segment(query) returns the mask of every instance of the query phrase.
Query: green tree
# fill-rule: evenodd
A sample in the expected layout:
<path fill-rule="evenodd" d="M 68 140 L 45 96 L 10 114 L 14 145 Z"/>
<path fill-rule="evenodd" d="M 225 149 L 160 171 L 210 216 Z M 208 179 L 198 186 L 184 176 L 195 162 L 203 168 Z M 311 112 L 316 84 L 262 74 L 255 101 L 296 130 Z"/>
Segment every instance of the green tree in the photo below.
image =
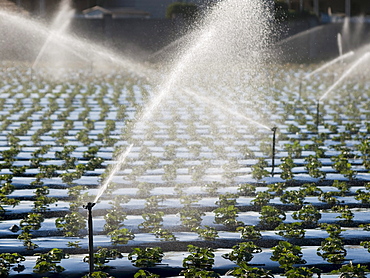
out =
<path fill-rule="evenodd" d="M 195 19 L 197 15 L 198 11 L 198 6 L 192 3 L 175 2 L 175 3 L 170 4 L 167 8 L 166 13 L 166 18 L 174 18 L 180 15 L 183 18 L 189 20 Z"/>

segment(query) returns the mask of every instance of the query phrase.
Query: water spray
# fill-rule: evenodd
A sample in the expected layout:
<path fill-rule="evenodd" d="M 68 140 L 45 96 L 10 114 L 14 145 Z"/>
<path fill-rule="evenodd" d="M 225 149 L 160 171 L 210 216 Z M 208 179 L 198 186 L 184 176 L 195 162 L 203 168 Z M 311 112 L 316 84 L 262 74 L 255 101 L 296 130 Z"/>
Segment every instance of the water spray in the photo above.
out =
<path fill-rule="evenodd" d="M 88 243 L 89 263 L 89 274 L 90 278 L 91 276 L 94 271 L 94 259 L 93 240 L 93 228 L 92 213 L 92 209 L 95 205 L 95 203 L 88 202 L 87 205 L 84 205 L 83 208 L 88 210 Z"/>
<path fill-rule="evenodd" d="M 275 149 L 276 139 L 276 135 L 277 127 L 273 127 L 272 129 L 271 127 L 271 131 L 273 131 L 273 135 L 272 148 L 272 163 L 271 176 L 274 177 L 275 160 Z"/>

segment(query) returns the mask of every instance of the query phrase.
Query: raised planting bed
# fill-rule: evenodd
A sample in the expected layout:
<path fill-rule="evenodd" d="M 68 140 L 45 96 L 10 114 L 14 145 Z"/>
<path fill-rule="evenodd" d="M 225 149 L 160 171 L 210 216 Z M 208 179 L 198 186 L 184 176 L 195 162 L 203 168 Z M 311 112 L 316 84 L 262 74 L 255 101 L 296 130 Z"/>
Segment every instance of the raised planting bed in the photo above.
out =
<path fill-rule="evenodd" d="M 0 194 L 1 198 L 0 253 L 11 261 L 10 251 L 24 256 L 5 265 L 11 277 L 81 277 L 89 272 L 88 255 L 87 212 L 83 207 L 101 193 L 101 186 L 108 181 L 108 185 L 92 210 L 96 269 L 117 277 L 134 277 L 136 272 L 151 278 L 149 272 L 165 277 L 197 275 L 203 270 L 205 277 L 241 277 L 236 273 L 249 272 L 261 277 L 316 277 L 320 271 L 323 277 L 339 277 L 330 271 L 342 273 L 366 273 L 370 263 L 369 244 L 370 226 L 370 126 L 369 81 L 360 75 L 339 86 L 335 94 L 321 103 L 318 120 L 315 101 L 322 91 L 330 87 L 331 76 L 316 76 L 298 92 L 298 82 L 312 70 L 315 66 L 292 66 L 270 70 L 276 81 L 273 88 L 263 82 L 254 95 L 241 97 L 235 88 L 225 85 L 218 87 L 181 88 L 164 97 L 146 121 L 140 119 L 140 113 L 149 107 L 156 94 L 156 86 L 148 80 L 130 75 L 103 74 L 96 80 L 86 72 L 86 84 L 67 81 L 59 82 L 41 78 L 25 79 L 27 69 L 20 67 L 2 71 L 0 102 Z M 273 127 L 277 127 L 275 150 L 273 154 Z M 194 256 L 205 255 L 204 261 L 197 265 Z M 119 160 L 119 154 L 129 150 L 124 160 Z M 298 81 L 294 83 L 285 76 L 294 76 Z M 136 260 L 139 254 L 146 256 L 143 261 Z M 152 253 L 157 260 L 147 258 Z"/>

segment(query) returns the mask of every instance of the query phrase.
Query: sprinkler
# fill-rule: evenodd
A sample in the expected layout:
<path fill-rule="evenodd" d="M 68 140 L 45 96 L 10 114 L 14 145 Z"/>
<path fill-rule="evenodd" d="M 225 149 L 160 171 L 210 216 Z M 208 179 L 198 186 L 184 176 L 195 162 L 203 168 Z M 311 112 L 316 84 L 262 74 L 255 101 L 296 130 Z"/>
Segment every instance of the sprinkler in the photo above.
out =
<path fill-rule="evenodd" d="M 317 103 L 316 112 L 316 124 L 317 134 L 319 130 L 319 126 L 320 118 L 319 120 L 320 116 L 320 104 L 318 99 Z"/>
<path fill-rule="evenodd" d="M 272 165 L 271 176 L 274 177 L 275 160 L 275 149 L 276 137 L 276 133 L 277 127 L 273 127 L 272 129 L 271 127 L 271 131 L 273 131 L 273 135 L 272 150 Z"/>
<path fill-rule="evenodd" d="M 83 208 L 88 210 L 88 240 L 89 240 L 88 244 L 89 262 L 89 274 L 90 278 L 91 276 L 94 271 L 94 259 L 93 240 L 93 230 L 92 211 L 92 207 L 96 206 L 95 205 L 95 203 L 88 202 L 87 205 L 83 206 Z"/>

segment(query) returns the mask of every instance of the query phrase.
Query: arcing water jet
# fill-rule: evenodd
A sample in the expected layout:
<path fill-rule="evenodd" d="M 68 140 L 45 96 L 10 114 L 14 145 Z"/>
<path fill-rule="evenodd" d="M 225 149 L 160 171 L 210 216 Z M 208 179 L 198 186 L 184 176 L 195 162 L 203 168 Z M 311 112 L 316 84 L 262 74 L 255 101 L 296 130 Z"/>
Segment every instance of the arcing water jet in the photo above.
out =
<path fill-rule="evenodd" d="M 322 101 L 324 99 L 341 83 L 351 72 L 355 70 L 358 66 L 369 58 L 370 52 L 367 52 L 363 55 L 354 63 L 352 65 L 347 71 L 343 73 L 341 77 L 330 87 L 328 89 L 319 99 L 318 101 Z"/>
<path fill-rule="evenodd" d="M 330 66 L 351 56 L 355 54 L 353 53 L 355 52 L 351 51 L 338 57 L 326 63 L 317 69 L 310 73 L 305 76 L 304 79 L 308 79 L 313 75 L 319 72 L 320 72 Z"/>

